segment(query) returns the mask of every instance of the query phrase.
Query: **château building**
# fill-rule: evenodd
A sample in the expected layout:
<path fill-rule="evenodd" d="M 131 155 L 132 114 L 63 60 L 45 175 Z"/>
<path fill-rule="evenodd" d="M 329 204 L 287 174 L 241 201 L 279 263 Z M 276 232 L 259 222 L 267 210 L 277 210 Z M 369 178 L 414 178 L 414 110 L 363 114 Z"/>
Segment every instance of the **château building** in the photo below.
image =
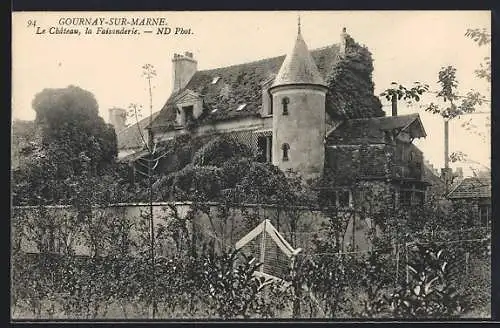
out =
<path fill-rule="evenodd" d="M 413 144 L 413 139 L 425 137 L 426 133 L 418 114 L 386 116 L 380 109 L 381 114 L 370 117 L 342 118 L 328 114 L 327 105 L 328 87 L 325 80 L 349 49 L 349 36 L 344 28 L 341 34 L 341 42 L 310 51 L 305 43 L 299 24 L 297 36 L 289 54 L 242 64 L 206 70 L 198 70 L 197 62 L 192 53 L 174 54 L 173 58 L 172 83 L 173 89 L 164 106 L 154 115 L 151 126 L 147 118 L 138 124 L 149 129 L 149 136 L 159 143 L 166 142 L 178 136 L 189 134 L 193 136 L 227 135 L 247 145 L 259 154 L 259 160 L 270 162 L 284 171 L 293 170 L 309 181 L 320 178 L 327 182 L 332 201 L 341 206 L 347 206 L 362 198 L 367 190 L 375 191 L 386 197 L 392 204 L 409 205 L 421 204 L 424 200 L 427 183 L 424 178 L 424 161 L 422 152 Z M 133 161 L 144 154 L 140 137 L 135 126 L 127 128 L 123 126 L 117 133 L 121 161 Z M 119 122 L 124 110 L 114 109 L 110 112 L 111 122 Z M 363 187 L 353 191 L 353 184 Z"/>

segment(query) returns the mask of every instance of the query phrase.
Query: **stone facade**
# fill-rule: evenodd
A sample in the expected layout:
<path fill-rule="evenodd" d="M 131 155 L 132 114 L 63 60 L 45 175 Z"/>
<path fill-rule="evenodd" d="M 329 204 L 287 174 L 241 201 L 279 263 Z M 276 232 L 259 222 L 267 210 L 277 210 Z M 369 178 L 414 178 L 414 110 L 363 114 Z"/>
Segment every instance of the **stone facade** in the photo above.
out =
<path fill-rule="evenodd" d="M 317 178 L 323 173 L 324 157 L 325 115 L 325 90 L 320 88 L 314 88 L 310 86 L 282 86 L 273 89 L 272 94 L 273 105 L 276 110 L 273 114 L 272 163 L 284 171 L 291 169 L 296 172 L 300 172 L 304 178 Z"/>

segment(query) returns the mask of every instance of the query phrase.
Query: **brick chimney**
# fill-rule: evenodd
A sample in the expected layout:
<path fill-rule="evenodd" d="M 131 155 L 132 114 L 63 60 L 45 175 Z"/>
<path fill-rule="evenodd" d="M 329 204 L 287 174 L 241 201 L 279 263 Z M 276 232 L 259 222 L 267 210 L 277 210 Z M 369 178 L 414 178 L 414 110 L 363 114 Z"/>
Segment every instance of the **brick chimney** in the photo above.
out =
<path fill-rule="evenodd" d="M 197 61 L 193 57 L 193 52 L 185 52 L 184 55 L 175 53 L 172 60 L 172 92 L 175 92 L 185 87 L 197 70 Z"/>
<path fill-rule="evenodd" d="M 126 128 L 126 110 L 121 108 L 111 108 L 108 110 L 109 114 L 109 120 L 110 124 L 112 124 L 114 128 L 116 133 L 117 133 Z"/>

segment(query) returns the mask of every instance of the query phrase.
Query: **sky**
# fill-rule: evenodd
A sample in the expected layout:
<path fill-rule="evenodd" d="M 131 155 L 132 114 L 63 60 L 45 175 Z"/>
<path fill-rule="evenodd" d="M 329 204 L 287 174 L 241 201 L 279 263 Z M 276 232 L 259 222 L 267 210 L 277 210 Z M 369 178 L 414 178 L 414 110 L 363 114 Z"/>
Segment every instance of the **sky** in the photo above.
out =
<path fill-rule="evenodd" d="M 490 28 L 490 11 L 458 11 L 299 11 L 222 12 L 14 12 L 12 22 L 12 119 L 32 120 L 36 116 L 31 104 L 34 96 L 45 88 L 59 88 L 76 85 L 92 92 L 98 101 L 101 116 L 108 122 L 108 109 L 112 107 L 127 108 L 130 103 L 138 103 L 149 108 L 147 83 L 142 76 L 142 66 L 148 62 L 155 67 L 157 75 L 153 82 L 153 111 L 160 110 L 171 92 L 171 60 L 174 53 L 192 52 L 200 70 L 233 65 L 288 53 L 293 46 L 297 31 L 297 18 L 300 14 L 302 34 L 310 50 L 340 42 L 340 33 L 343 27 L 358 42 L 367 46 L 373 55 L 375 94 L 379 95 L 394 81 L 410 86 L 416 81 L 429 84 L 431 90 L 438 90 L 438 72 L 443 66 L 454 65 L 459 82 L 458 93 L 464 94 L 473 89 L 481 92 L 487 99 L 491 99 L 489 83 L 476 77 L 474 72 L 491 50 L 489 45 L 480 47 L 464 35 L 468 28 Z M 165 17 L 169 27 L 181 27 L 192 31 L 187 35 L 162 35 L 142 33 L 138 35 L 82 35 L 36 34 L 37 28 L 64 27 L 58 24 L 60 18 L 129 18 Z M 491 116 L 487 114 L 475 114 L 450 121 L 450 152 L 462 151 L 473 161 L 478 163 L 454 163 L 451 167 L 463 167 L 465 175 L 471 175 L 470 169 L 490 167 L 490 131 L 486 126 Z M 421 107 L 430 102 L 442 103 L 434 94 L 428 94 L 417 104 L 410 106 L 400 104 L 398 114 L 419 113 L 428 137 L 414 141 L 436 169 L 444 166 L 444 147 L 443 118 L 426 112 Z M 385 99 L 381 99 L 385 112 L 390 115 L 391 106 Z M 468 120 L 477 127 L 469 131 L 461 125 Z M 487 101 L 478 111 L 490 113 L 490 105 Z"/>

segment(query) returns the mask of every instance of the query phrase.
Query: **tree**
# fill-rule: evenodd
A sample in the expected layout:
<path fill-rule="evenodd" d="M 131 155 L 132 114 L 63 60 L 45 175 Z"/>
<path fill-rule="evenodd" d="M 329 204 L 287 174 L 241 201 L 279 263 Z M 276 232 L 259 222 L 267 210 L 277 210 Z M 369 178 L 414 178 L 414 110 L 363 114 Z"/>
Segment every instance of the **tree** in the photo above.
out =
<path fill-rule="evenodd" d="M 392 107 L 392 115 L 397 117 L 397 104 L 399 100 L 404 100 L 410 103 L 414 101 L 418 102 L 423 94 L 428 91 L 429 87 L 427 84 L 421 84 L 419 81 L 415 82 L 413 87 L 409 88 L 395 82 L 391 82 L 391 87 L 387 89 L 379 96 L 384 97 L 389 101 L 391 101 Z"/>
<path fill-rule="evenodd" d="M 462 115 L 474 112 L 478 106 L 482 105 L 483 101 L 479 92 L 470 91 L 465 97 L 460 97 L 457 92 L 457 88 L 459 83 L 456 77 L 456 69 L 452 66 L 442 67 L 438 74 L 438 82 L 440 85 L 440 89 L 436 96 L 438 98 L 442 98 L 444 105 L 437 105 L 432 102 L 429 104 L 425 110 L 434 114 L 438 114 L 442 116 L 444 120 L 445 146 L 444 158 L 445 180 L 445 184 L 446 192 L 448 192 L 453 178 L 449 168 L 450 157 L 449 150 L 449 121 Z"/>
<path fill-rule="evenodd" d="M 379 99 L 374 94 L 374 84 L 372 80 L 373 66 L 373 61 L 372 56 L 368 48 L 357 43 L 349 36 L 347 35 L 345 55 L 341 57 L 326 79 L 328 89 L 326 106 L 328 114 L 333 118 L 355 118 L 376 117 L 385 116 Z"/>
<path fill-rule="evenodd" d="M 116 136 L 112 126 L 105 124 L 102 118 L 98 116 L 98 106 L 94 96 L 90 92 L 74 86 L 60 89 L 44 89 L 34 97 L 33 107 L 37 113 L 30 142 L 22 149 L 23 155 L 18 167 L 13 170 L 13 196 L 14 204 L 54 204 L 58 203 L 69 204 L 81 200 L 75 192 L 78 188 L 90 183 L 92 179 L 115 174 L 115 158 L 117 153 Z M 99 189 L 102 184 L 94 185 L 94 195 L 105 193 L 112 190 L 111 186 Z M 108 199 L 104 197 L 100 200 Z"/>
<path fill-rule="evenodd" d="M 67 166 L 63 176 L 67 177 L 73 174 L 81 174 L 82 166 L 78 158 L 84 156 L 89 158 L 89 170 L 92 175 L 102 174 L 109 165 L 114 162 L 117 154 L 116 135 L 112 126 L 105 123 L 103 119 L 98 115 L 98 105 L 94 95 L 90 92 L 75 86 L 59 89 L 45 89 L 36 95 L 32 103 L 33 107 L 36 112 L 35 124 L 41 135 L 41 147 L 45 150 L 56 152 L 51 160 L 57 160 L 58 164 Z"/>
<path fill-rule="evenodd" d="M 484 28 L 482 29 L 476 28 L 474 29 L 467 29 L 465 36 L 471 38 L 475 42 L 481 47 L 482 46 L 491 44 L 491 33 Z M 483 63 L 480 64 L 480 68 L 475 71 L 476 75 L 480 78 L 485 79 L 489 82 L 491 82 L 491 60 L 490 56 L 485 56 Z"/>

